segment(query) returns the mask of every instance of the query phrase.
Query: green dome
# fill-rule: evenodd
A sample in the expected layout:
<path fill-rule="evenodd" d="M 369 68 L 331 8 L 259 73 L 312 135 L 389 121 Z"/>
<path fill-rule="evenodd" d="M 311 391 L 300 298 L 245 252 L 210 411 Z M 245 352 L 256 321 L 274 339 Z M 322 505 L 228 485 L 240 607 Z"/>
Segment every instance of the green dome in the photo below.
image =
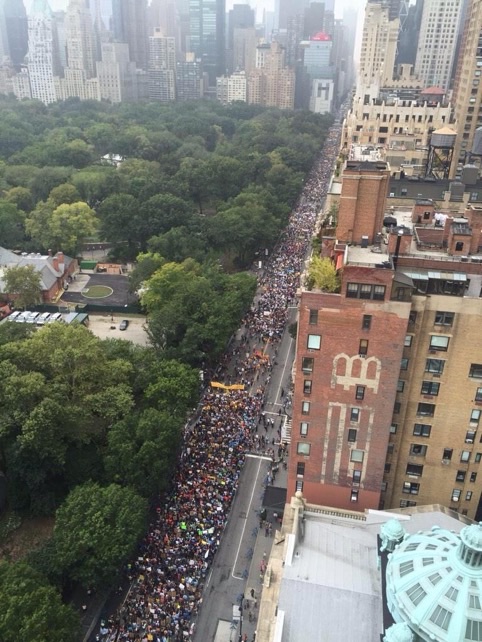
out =
<path fill-rule="evenodd" d="M 395 623 L 406 623 L 421 642 L 451 642 L 482 641 L 482 526 L 472 525 L 463 529 L 460 535 L 435 526 L 431 531 L 417 533 L 405 538 L 388 558 L 386 577 L 387 604 Z"/>

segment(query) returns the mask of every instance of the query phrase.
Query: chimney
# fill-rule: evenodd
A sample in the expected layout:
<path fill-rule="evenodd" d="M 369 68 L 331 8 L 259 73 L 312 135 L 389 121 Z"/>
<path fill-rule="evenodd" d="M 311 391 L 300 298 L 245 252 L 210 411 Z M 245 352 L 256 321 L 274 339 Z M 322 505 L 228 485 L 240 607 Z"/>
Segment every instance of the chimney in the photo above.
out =
<path fill-rule="evenodd" d="M 59 269 L 59 264 L 58 257 L 57 255 L 53 257 L 52 258 L 52 264 L 56 272 L 57 271 L 58 273 Z"/>
<path fill-rule="evenodd" d="M 59 251 L 58 251 L 55 258 L 57 259 L 57 263 L 58 265 L 57 269 L 59 270 L 63 270 L 63 267 L 62 267 L 65 261 L 63 252 Z"/>

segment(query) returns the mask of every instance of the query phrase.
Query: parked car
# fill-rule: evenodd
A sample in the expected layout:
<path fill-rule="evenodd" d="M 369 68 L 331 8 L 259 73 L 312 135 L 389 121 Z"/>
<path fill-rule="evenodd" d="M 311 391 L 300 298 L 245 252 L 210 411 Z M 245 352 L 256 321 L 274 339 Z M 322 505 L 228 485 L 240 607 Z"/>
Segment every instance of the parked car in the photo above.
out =
<path fill-rule="evenodd" d="M 21 313 L 15 320 L 16 323 L 25 323 L 30 315 L 32 313 L 29 311 L 25 311 Z"/>
<path fill-rule="evenodd" d="M 32 324 L 36 324 L 39 317 L 40 317 L 40 313 L 38 312 L 31 312 L 29 316 L 26 319 L 26 323 Z"/>
<path fill-rule="evenodd" d="M 119 326 L 119 330 L 123 330 L 122 331 L 126 330 L 129 324 L 129 321 L 125 319 L 123 320 L 122 320 Z"/>
<path fill-rule="evenodd" d="M 38 317 L 37 321 L 37 325 L 41 326 L 45 325 L 48 321 L 50 317 L 50 313 L 48 312 L 44 312 Z"/>
<path fill-rule="evenodd" d="M 21 311 L 15 311 L 11 313 L 7 318 L 8 321 L 14 321 L 21 315 Z"/>

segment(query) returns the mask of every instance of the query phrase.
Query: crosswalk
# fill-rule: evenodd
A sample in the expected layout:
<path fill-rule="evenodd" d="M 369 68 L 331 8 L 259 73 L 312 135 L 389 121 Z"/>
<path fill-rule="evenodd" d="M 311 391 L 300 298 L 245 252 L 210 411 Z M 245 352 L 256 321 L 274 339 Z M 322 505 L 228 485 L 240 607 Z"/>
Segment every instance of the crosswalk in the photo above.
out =
<path fill-rule="evenodd" d="M 291 443 L 292 421 L 291 419 L 286 416 L 285 415 L 285 419 L 283 423 L 281 434 L 281 441 L 286 443 L 289 444 Z"/>

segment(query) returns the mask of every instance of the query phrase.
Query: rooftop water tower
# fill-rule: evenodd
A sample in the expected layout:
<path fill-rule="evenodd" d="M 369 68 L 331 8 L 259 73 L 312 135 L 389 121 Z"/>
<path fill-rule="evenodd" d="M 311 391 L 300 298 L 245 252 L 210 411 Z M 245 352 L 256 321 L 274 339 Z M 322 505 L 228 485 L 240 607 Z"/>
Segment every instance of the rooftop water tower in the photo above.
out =
<path fill-rule="evenodd" d="M 452 161 L 456 137 L 456 132 L 448 127 L 443 127 L 433 132 L 430 141 L 429 153 L 427 162 L 425 175 L 428 177 L 433 177 L 437 179 L 448 179 L 450 168 Z"/>

